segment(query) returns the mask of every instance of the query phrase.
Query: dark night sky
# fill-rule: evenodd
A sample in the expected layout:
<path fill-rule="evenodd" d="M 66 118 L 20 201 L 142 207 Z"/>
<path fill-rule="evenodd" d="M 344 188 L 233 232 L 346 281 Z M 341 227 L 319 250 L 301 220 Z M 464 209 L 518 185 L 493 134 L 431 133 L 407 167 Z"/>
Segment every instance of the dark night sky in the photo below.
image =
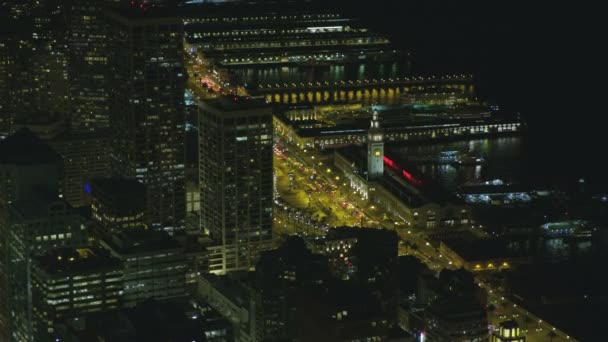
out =
<path fill-rule="evenodd" d="M 555 1 L 549 5 L 520 1 L 484 1 L 392 0 L 356 1 L 334 0 L 357 15 L 366 17 L 374 25 L 392 35 L 394 41 L 413 52 L 413 73 L 432 74 L 448 72 L 471 72 L 478 76 L 481 95 L 498 103 L 503 108 L 522 113 L 529 125 L 529 155 L 538 157 L 537 164 L 562 178 L 576 179 L 582 177 L 608 185 L 603 179 L 608 172 L 608 163 L 603 163 L 606 154 L 603 150 L 608 144 L 604 137 L 606 106 L 602 92 L 607 87 L 599 82 L 598 56 L 596 52 L 601 46 L 600 32 L 594 28 L 596 20 L 592 9 L 571 5 L 567 8 Z"/>

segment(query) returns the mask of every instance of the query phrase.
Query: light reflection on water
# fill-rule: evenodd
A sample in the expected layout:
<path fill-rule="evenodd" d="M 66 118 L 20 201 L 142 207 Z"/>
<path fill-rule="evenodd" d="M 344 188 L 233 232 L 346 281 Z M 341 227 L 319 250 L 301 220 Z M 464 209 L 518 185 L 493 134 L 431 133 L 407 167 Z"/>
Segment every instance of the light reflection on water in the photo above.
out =
<path fill-rule="evenodd" d="M 450 190 L 456 190 L 458 186 L 468 182 L 474 182 L 499 179 L 509 182 L 525 182 L 527 176 L 525 172 L 529 167 L 524 156 L 522 137 L 501 137 L 497 138 L 479 139 L 467 141 L 457 141 L 428 144 L 393 146 L 389 147 L 387 153 L 397 160 L 407 161 L 409 156 L 436 156 L 442 151 L 449 151 L 456 150 L 462 153 L 467 153 L 478 156 L 482 156 L 486 161 L 481 165 L 465 165 L 456 167 L 449 165 L 418 165 L 420 170 Z"/>
<path fill-rule="evenodd" d="M 562 238 L 554 238 L 534 237 L 534 238 L 510 240 L 507 245 L 507 250 L 515 255 L 529 255 L 540 256 L 544 261 L 557 262 L 578 258 L 591 256 L 594 250 L 592 240 L 574 240 Z"/>
<path fill-rule="evenodd" d="M 408 74 L 406 63 L 391 62 L 393 63 L 364 63 L 349 65 L 313 66 L 309 67 L 287 66 L 256 67 L 242 68 L 236 67 L 230 69 L 241 82 L 246 82 L 252 84 L 283 83 L 302 82 L 328 82 L 369 79 L 378 78 L 391 78 L 405 76 Z"/>

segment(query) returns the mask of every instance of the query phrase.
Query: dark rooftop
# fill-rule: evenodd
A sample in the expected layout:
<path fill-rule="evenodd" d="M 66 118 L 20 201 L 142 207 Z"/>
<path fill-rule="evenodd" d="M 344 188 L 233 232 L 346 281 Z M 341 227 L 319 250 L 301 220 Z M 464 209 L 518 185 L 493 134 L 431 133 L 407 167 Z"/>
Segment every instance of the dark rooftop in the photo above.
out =
<path fill-rule="evenodd" d="M 216 290 L 221 293 L 230 300 L 242 306 L 246 304 L 251 298 L 251 292 L 248 285 L 249 281 L 248 277 L 249 274 L 242 272 L 235 272 L 220 276 L 213 274 L 205 274 L 204 277 L 214 288 Z"/>
<path fill-rule="evenodd" d="M 500 326 L 506 329 L 513 329 L 519 327 L 518 323 L 516 321 L 512 320 L 508 320 L 500 323 Z"/>
<path fill-rule="evenodd" d="M 135 230 L 125 230 L 107 237 L 104 240 L 110 248 L 121 254 L 155 253 L 171 249 L 178 249 L 182 247 L 175 238 L 172 237 L 163 231 L 152 231 L 144 229 L 137 229 Z"/>
<path fill-rule="evenodd" d="M 265 101 L 260 99 L 242 96 L 224 96 L 202 102 L 207 106 L 226 112 L 239 111 L 249 110 L 263 108 L 270 108 Z"/>
<path fill-rule="evenodd" d="M 113 311 L 98 312 L 82 317 L 85 324 L 83 329 L 73 329 L 68 325 L 69 333 L 79 339 L 76 341 L 94 341 L 101 340 L 118 342 L 137 341 L 206 341 L 205 334 L 209 332 L 227 330 L 226 340 L 230 339 L 231 323 L 208 305 L 204 303 L 196 303 L 196 307 L 190 303 L 183 300 L 167 302 L 146 301 L 132 308 L 124 308 Z"/>
<path fill-rule="evenodd" d="M 27 220 L 49 216 L 49 207 L 57 208 L 59 207 L 71 209 L 70 205 L 64 200 L 53 194 L 43 190 L 42 188 L 37 192 L 37 196 L 30 199 L 17 201 L 11 204 L 11 209 L 21 217 Z M 75 216 L 76 212 L 74 212 Z"/>
<path fill-rule="evenodd" d="M 90 181 L 90 186 L 93 191 L 98 190 L 105 195 L 113 198 L 115 197 L 142 198 L 145 192 L 145 186 L 137 180 L 117 177 L 110 178 L 95 178 Z"/>
<path fill-rule="evenodd" d="M 61 248 L 52 250 L 41 256 L 34 257 L 37 267 L 49 274 L 54 275 L 77 272 L 86 273 L 90 273 L 99 272 L 100 269 L 116 268 L 120 268 L 120 261 L 110 256 L 109 252 L 100 248 L 86 247 L 84 248 Z"/>
<path fill-rule="evenodd" d="M 61 162 L 62 158 L 49 146 L 28 129 L 21 129 L 0 142 L 0 163 L 7 164 L 45 164 Z"/>

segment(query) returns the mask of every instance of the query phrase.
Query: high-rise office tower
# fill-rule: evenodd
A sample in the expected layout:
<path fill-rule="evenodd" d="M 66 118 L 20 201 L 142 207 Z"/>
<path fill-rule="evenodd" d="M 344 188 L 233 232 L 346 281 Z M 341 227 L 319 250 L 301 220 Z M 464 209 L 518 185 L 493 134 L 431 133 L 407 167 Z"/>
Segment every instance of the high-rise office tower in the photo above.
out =
<path fill-rule="evenodd" d="M 93 132 L 68 132 L 66 118 L 56 113 L 47 113 L 37 112 L 15 121 L 13 125 L 15 130 L 25 127 L 34 133 L 55 150 L 63 159 L 63 197 L 74 207 L 80 207 L 86 204 L 87 195 L 84 186 L 88 180 L 101 177 L 108 177 L 110 173 L 110 136 L 106 129 Z"/>
<path fill-rule="evenodd" d="M 98 177 L 108 177 L 110 173 L 110 137 L 106 130 L 104 131 L 100 130 L 95 132 L 85 133 L 76 132 L 63 134 L 48 142 L 53 148 L 58 153 L 64 158 L 64 168 L 63 191 L 64 198 L 74 207 L 78 207 L 86 205 L 87 193 L 85 187 L 88 180 Z"/>
<path fill-rule="evenodd" d="M 34 340 L 43 342 L 48 341 L 61 341 L 56 337 L 55 325 L 61 321 L 77 318 L 87 313 L 103 311 L 114 309 L 120 306 L 124 287 L 123 278 L 123 266 L 120 260 L 111 257 L 109 252 L 100 248 L 85 247 L 81 248 L 56 248 L 33 258 L 31 276 L 32 307 L 33 307 L 32 321 Z"/>
<path fill-rule="evenodd" d="M 263 102 L 240 97 L 229 97 L 202 102 L 199 120 L 199 155 L 200 199 L 200 217 L 201 227 L 218 244 L 210 250 L 209 262 L 210 272 L 217 273 L 241 269 L 247 269 L 253 266 L 260 251 L 269 247 L 272 241 L 272 198 L 273 184 L 272 141 L 273 137 L 271 109 Z"/>
<path fill-rule="evenodd" d="M 23 22 L 2 22 L 2 18 L 0 18 L 0 98 L 2 101 L 0 104 L 0 115 L 2 115 L 0 122 L 4 128 L 2 133 L 5 137 L 13 131 L 12 124 L 16 118 L 20 117 L 24 113 L 30 113 L 36 110 L 36 96 L 33 95 L 35 90 L 33 75 L 33 70 L 32 57 L 34 52 L 31 38 L 32 34 L 32 27 Z"/>
<path fill-rule="evenodd" d="M 32 341 L 32 322 L 31 273 L 31 256 L 42 253 L 51 248 L 80 245 L 87 241 L 87 231 L 79 214 L 74 210 L 61 198 L 61 157 L 28 130 L 22 130 L 0 142 L 0 228 L 0 340 L 5 341 Z"/>
<path fill-rule="evenodd" d="M 183 63 L 183 23 L 179 18 L 167 17 L 162 10 L 133 8 L 105 12 L 108 20 L 110 51 L 110 64 L 112 76 L 111 125 L 113 134 L 112 153 L 113 173 L 119 176 L 137 179 L 146 185 L 146 223 L 152 228 L 171 230 L 184 228 L 185 214 L 184 141 L 185 112 L 184 99 L 186 72 Z"/>
<path fill-rule="evenodd" d="M 12 79 L 12 73 L 15 61 L 12 55 L 12 48 L 9 42 L 10 36 L 11 35 L 0 33 L 0 139 L 1 139 L 9 135 L 12 129 L 14 117 L 14 109 L 12 105 L 11 87 Z"/>
<path fill-rule="evenodd" d="M 68 44 L 69 48 L 70 112 L 70 120 L 72 131 L 90 131 L 109 127 L 109 74 L 107 42 L 107 31 L 104 19 L 104 8 L 115 5 L 118 1 L 112 0 L 83 0 L 79 1 L 71 1 L 67 8 L 69 33 Z"/>
<path fill-rule="evenodd" d="M 180 243 L 163 231 L 151 231 L 139 229 L 133 229 L 111 233 L 100 239 L 101 245 L 110 251 L 113 256 L 124 262 L 124 288 L 123 305 L 132 306 L 150 299 L 164 300 L 186 296 L 186 273 L 188 262 L 184 249 Z"/>
<path fill-rule="evenodd" d="M 66 44 L 67 34 L 67 28 L 65 19 L 64 4 L 62 0 L 42 0 L 33 2 L 31 14 L 33 22 L 31 40 L 33 52 L 28 62 L 32 72 L 33 90 L 32 97 L 36 105 L 36 109 L 41 111 L 64 112 L 68 109 L 68 86 L 67 63 L 67 48 Z"/>

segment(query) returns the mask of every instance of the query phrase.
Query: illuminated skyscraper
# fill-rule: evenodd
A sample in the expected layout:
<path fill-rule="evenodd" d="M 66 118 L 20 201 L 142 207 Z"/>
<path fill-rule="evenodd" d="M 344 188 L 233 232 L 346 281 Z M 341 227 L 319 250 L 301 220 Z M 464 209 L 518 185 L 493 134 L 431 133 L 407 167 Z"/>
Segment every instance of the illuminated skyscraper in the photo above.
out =
<path fill-rule="evenodd" d="M 216 273 L 249 268 L 253 266 L 260 251 L 269 247 L 272 240 L 272 183 L 273 176 L 272 149 L 272 111 L 265 103 L 244 98 L 231 98 L 217 99 L 202 103 L 199 119 L 199 141 L 200 213 L 201 227 L 218 244 L 211 249 L 209 257 L 210 271 Z"/>
<path fill-rule="evenodd" d="M 31 40 L 32 31 L 31 27 L 20 22 L 0 23 L 0 116 L 0 124 L 1 134 L 5 137 L 14 130 L 13 123 L 21 114 L 34 111 L 36 110 L 34 93 L 33 68 L 32 58 L 33 50 L 33 46 Z"/>
<path fill-rule="evenodd" d="M 49 113 L 37 112 L 14 122 L 14 129 L 18 130 L 22 127 L 26 127 L 51 146 L 63 159 L 63 197 L 74 207 L 79 207 L 85 205 L 87 196 L 84 187 L 87 180 L 99 177 L 108 177 L 110 173 L 110 144 L 108 130 L 100 130 L 93 132 L 68 132 L 66 125 L 66 119 L 56 113 Z"/>
<path fill-rule="evenodd" d="M 69 74 L 70 86 L 69 93 L 71 105 L 71 128 L 75 131 L 90 131 L 109 127 L 109 86 L 108 82 L 109 72 L 108 66 L 107 35 L 104 18 L 103 9 L 117 2 L 113 0 L 84 0 L 70 2 L 68 10 L 69 26 Z"/>
<path fill-rule="evenodd" d="M 56 336 L 55 325 L 63 320 L 74 319 L 88 313 L 114 309 L 120 306 L 124 287 L 123 278 L 123 266 L 120 260 L 111 257 L 109 252 L 100 248 L 85 247 L 81 248 L 61 248 L 53 249 L 42 255 L 32 258 L 31 284 L 33 314 L 32 319 L 34 341 L 61 341 Z"/>
<path fill-rule="evenodd" d="M 32 46 L 32 54 L 28 64 L 32 71 L 33 91 L 32 95 L 37 110 L 64 113 L 68 108 L 68 96 L 67 51 L 66 41 L 67 37 L 67 28 L 65 18 L 65 9 L 63 1 L 57 0 L 32 1 L 32 18 L 33 22 L 31 42 Z"/>
<path fill-rule="evenodd" d="M 12 57 L 12 50 L 8 41 L 9 36 L 7 35 L 0 34 L 0 112 L 0 138 L 4 138 L 11 132 L 14 118 L 14 111 L 11 104 L 11 94 L 12 72 L 14 64 L 14 60 Z"/>
<path fill-rule="evenodd" d="M 87 231 L 79 214 L 61 198 L 61 157 L 32 133 L 23 129 L 0 143 L 0 237 L 0 332 L 10 332 L 10 336 L 0 335 L 1 341 L 32 341 L 32 299 L 29 291 L 31 284 L 30 272 L 31 268 L 31 256 L 42 253 L 51 248 L 81 245 L 87 241 Z"/>
<path fill-rule="evenodd" d="M 185 214 L 184 143 L 185 110 L 184 98 L 186 74 L 183 63 L 183 25 L 181 19 L 163 16 L 163 12 L 137 8 L 109 11 L 105 13 L 108 19 L 112 96 L 110 106 L 112 115 L 111 124 L 113 135 L 112 168 L 115 175 L 139 180 L 146 185 L 146 224 L 152 228 L 171 230 L 184 228 Z"/>

